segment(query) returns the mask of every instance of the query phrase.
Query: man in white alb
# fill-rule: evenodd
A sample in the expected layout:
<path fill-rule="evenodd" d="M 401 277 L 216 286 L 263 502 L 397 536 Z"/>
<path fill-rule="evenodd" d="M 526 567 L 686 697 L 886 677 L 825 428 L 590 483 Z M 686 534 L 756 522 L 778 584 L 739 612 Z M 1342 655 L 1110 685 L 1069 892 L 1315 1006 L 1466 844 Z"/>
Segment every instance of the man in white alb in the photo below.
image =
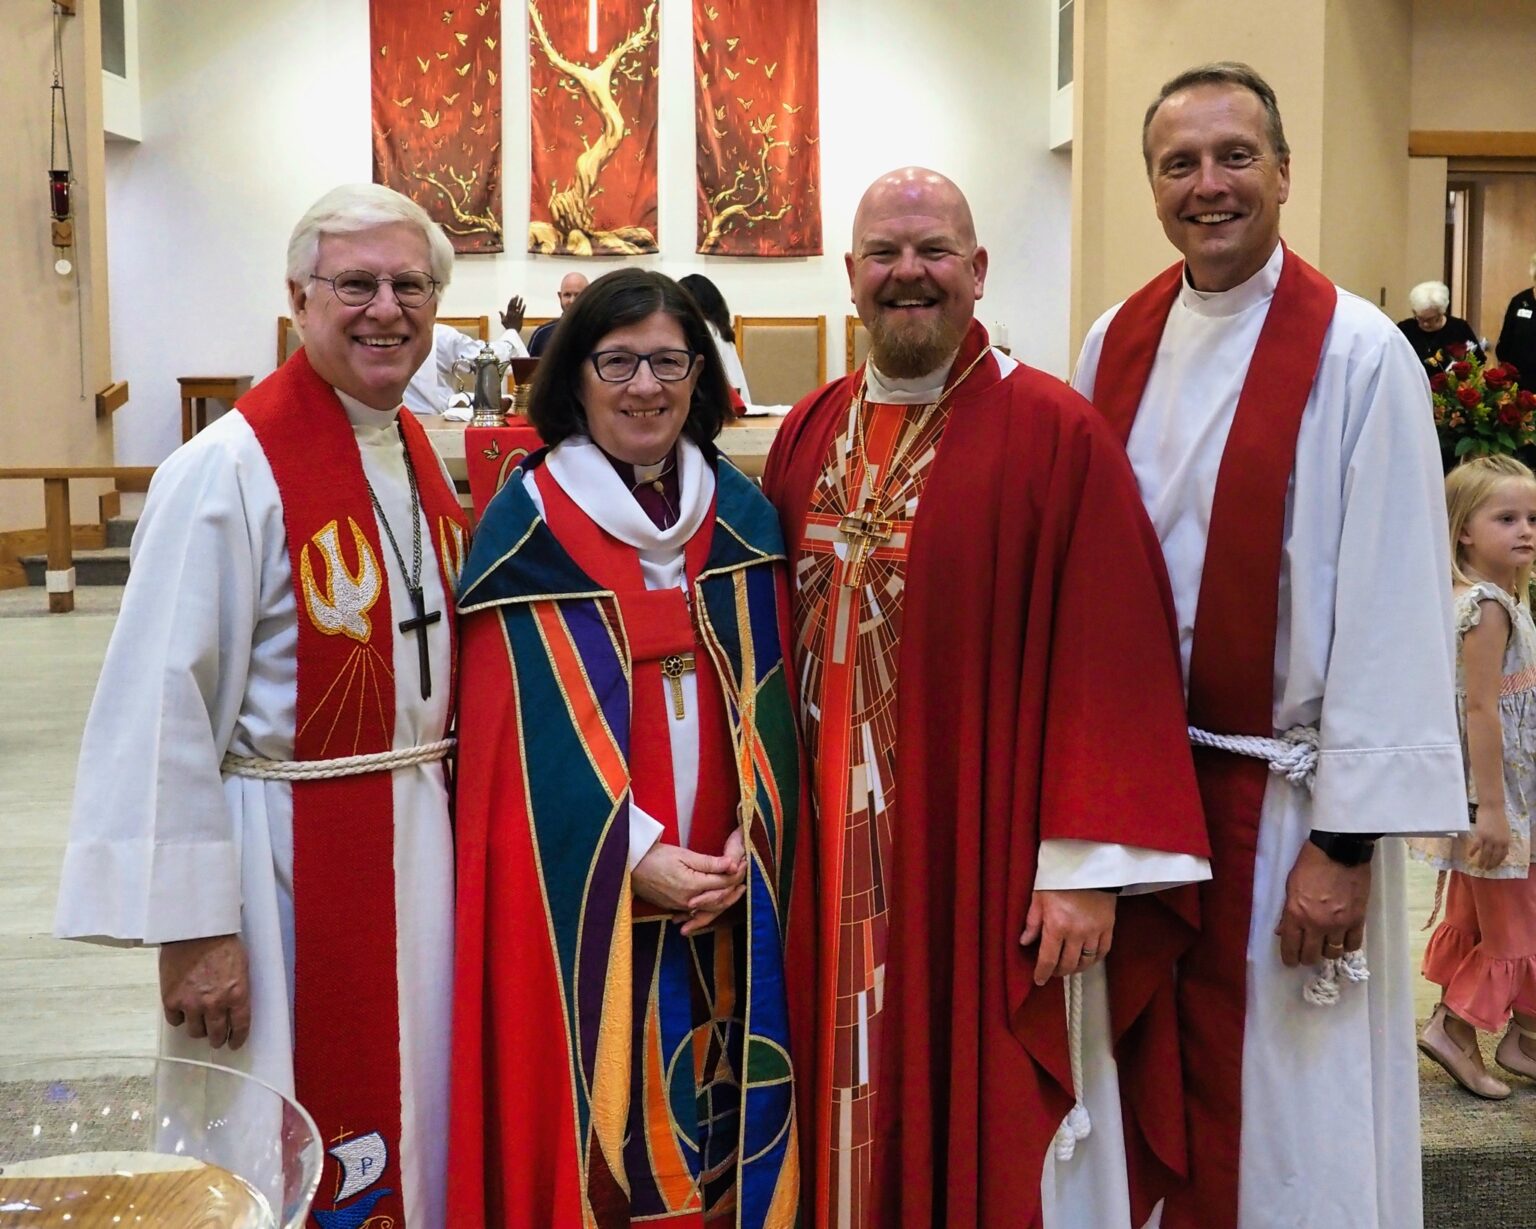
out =
<path fill-rule="evenodd" d="M 1271 773 L 1262 757 L 1198 748 L 1196 759 L 1213 847 L 1212 880 L 1200 889 L 1202 934 L 1178 966 L 1191 1177 L 1161 1210 L 1162 1229 L 1302 1229 L 1414 1229 L 1422 1223 L 1416 1072 L 1400 841 L 1379 838 L 1464 828 L 1466 810 L 1455 714 L 1445 510 L 1425 372 L 1399 331 L 1376 307 L 1331 284 L 1281 243 L 1278 215 L 1290 186 L 1290 158 L 1273 90 L 1248 66 L 1223 62 L 1194 69 L 1168 82 L 1147 112 L 1142 143 L 1158 217 L 1184 260 L 1102 317 L 1086 338 L 1074 382 L 1122 436 L 1167 560 L 1176 605 L 1192 725 L 1217 736 L 1246 735 L 1316 745 L 1310 780 Z M 1053 1171 L 1058 1206 L 1089 1210 L 1095 1227 L 1122 1229 L 1128 1223 L 1114 1174 L 1096 1166 L 1092 1144 Z M 1113 1064 L 1091 1064 L 1089 1108 L 1115 1095 Z"/>
<path fill-rule="evenodd" d="M 165 1053 L 233 1066 L 298 1097 L 316 1119 L 328 1152 L 315 1215 L 331 1226 L 384 1217 L 403 1229 L 442 1227 L 452 950 L 452 848 L 443 765 L 453 688 L 453 590 L 466 539 L 454 489 L 400 395 L 431 347 L 436 295 L 451 277 L 452 251 L 441 231 L 416 204 L 380 185 L 348 185 L 325 195 L 297 224 L 288 247 L 287 289 L 304 348 L 157 470 L 133 544 L 133 569 L 85 732 L 55 932 L 93 942 L 159 944 Z"/>

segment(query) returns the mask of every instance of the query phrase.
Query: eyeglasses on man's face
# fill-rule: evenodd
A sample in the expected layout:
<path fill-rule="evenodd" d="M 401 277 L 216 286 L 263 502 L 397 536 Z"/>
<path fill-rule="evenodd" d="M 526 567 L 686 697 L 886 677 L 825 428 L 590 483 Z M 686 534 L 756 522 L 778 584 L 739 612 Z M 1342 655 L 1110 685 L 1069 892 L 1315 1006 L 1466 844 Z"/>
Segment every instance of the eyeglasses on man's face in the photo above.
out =
<path fill-rule="evenodd" d="M 599 379 L 611 383 L 624 383 L 634 378 L 642 361 L 646 363 L 655 379 L 667 383 L 682 381 L 687 378 L 699 356 L 692 351 L 677 349 L 663 349 L 644 355 L 622 350 L 599 351 L 592 354 L 590 360 Z"/>
<path fill-rule="evenodd" d="M 324 277 L 315 272 L 311 276 L 313 280 L 327 283 L 341 302 L 350 306 L 365 306 L 374 299 L 381 284 L 390 284 L 397 303 L 404 307 L 419 307 L 431 300 L 440 283 L 426 272 L 416 271 L 403 272 L 392 277 L 380 277 L 363 270 L 345 270 L 332 277 Z"/>

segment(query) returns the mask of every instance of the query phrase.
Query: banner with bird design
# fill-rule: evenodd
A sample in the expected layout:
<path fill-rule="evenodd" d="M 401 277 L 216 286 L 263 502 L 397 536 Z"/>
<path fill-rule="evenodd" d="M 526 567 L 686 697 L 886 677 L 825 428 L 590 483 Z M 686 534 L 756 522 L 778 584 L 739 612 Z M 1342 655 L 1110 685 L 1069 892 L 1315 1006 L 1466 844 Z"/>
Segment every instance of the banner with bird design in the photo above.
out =
<path fill-rule="evenodd" d="M 658 23 L 657 0 L 528 0 L 532 139 L 529 248 L 530 252 L 582 256 L 657 252 L 657 171 Z"/>
<path fill-rule="evenodd" d="M 457 252 L 504 252 L 501 170 L 502 115 L 500 78 L 502 67 L 500 0 L 440 0 L 435 4 L 406 4 L 396 0 L 370 0 L 373 179 L 412 198 L 441 224 Z"/>
<path fill-rule="evenodd" d="M 693 0 L 697 150 L 697 251 L 703 254 L 766 257 L 798 257 L 822 253 L 819 140 L 817 0 L 783 0 L 771 5 L 755 0 Z"/>

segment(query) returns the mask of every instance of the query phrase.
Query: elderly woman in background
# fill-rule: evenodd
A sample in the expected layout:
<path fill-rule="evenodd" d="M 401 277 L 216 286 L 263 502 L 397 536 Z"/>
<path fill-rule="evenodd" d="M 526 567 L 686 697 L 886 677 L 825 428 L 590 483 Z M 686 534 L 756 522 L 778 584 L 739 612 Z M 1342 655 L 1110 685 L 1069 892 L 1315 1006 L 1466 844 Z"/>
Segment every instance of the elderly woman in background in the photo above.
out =
<path fill-rule="evenodd" d="M 1533 253 L 1527 273 L 1533 284 L 1523 289 L 1513 296 L 1507 308 L 1496 349 L 1499 361 L 1515 366 L 1520 374 L 1519 384 L 1524 388 L 1536 388 L 1536 253 Z"/>
<path fill-rule="evenodd" d="M 701 310 L 716 347 L 728 383 L 744 406 L 751 402 L 745 374 L 736 346 L 731 313 L 720 291 L 710 279 L 701 274 L 691 274 L 679 279 L 679 285 L 691 295 Z"/>
<path fill-rule="evenodd" d="M 787 1041 L 790 1011 L 782 964 L 802 786 L 790 690 L 785 555 L 776 516 L 753 484 L 718 454 L 712 442 L 729 411 L 725 375 L 699 307 L 674 281 L 654 272 L 625 268 L 596 280 L 573 305 L 544 355 L 531 395 L 530 418 L 550 447 L 531 456 L 489 505 L 461 577 L 463 678 L 457 820 L 459 908 L 449 1223 L 459 1229 L 506 1225 L 793 1226 L 798 1208 L 799 1167 Z M 802 872 L 795 917 L 811 906 Z"/>
<path fill-rule="evenodd" d="M 1456 343 L 1464 343 L 1480 362 L 1487 360 L 1479 339 L 1466 320 L 1448 314 L 1450 295 L 1448 285 L 1438 281 L 1428 281 L 1415 285 L 1409 292 L 1408 299 L 1412 316 L 1398 322 L 1398 326 L 1423 361 L 1427 363 Z"/>

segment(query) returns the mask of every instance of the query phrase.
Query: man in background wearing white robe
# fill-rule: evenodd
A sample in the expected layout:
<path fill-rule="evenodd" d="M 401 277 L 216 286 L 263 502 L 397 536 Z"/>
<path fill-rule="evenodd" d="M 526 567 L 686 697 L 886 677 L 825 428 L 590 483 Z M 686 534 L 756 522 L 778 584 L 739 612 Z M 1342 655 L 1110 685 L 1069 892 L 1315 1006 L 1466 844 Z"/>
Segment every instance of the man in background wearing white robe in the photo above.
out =
<path fill-rule="evenodd" d="M 421 416 L 442 416 L 449 408 L 459 383 L 453 371 L 455 364 L 461 361 L 472 363 L 486 346 L 492 349 L 500 363 L 506 364 L 513 358 L 528 357 L 528 350 L 519 333 L 524 311 L 522 300 L 514 296 L 501 316 L 505 333 L 495 341 L 483 342 L 453 326 L 439 323 L 433 325 L 432 346 L 426 360 L 413 375 L 402 397 L 406 408 Z M 473 393 L 473 376 L 463 382 L 468 392 Z"/>
<path fill-rule="evenodd" d="M 1374 838 L 1462 828 L 1466 814 L 1454 705 L 1447 532 L 1429 397 L 1423 368 L 1392 322 L 1370 304 L 1338 288 L 1315 367 L 1294 373 L 1304 399 L 1284 503 L 1273 677 L 1273 734 L 1311 726 L 1319 731 L 1319 757 L 1312 791 L 1270 774 L 1258 816 L 1246 974 L 1233 977 L 1220 1019 L 1242 1028 L 1240 1111 L 1230 1114 L 1238 1158 L 1235 1208 L 1204 1198 L 1212 1176 L 1198 1131 L 1192 1139 L 1192 1186 L 1161 1209 L 1162 1226 L 1233 1226 L 1239 1229 L 1418 1229 L 1422 1221 L 1416 1065 L 1400 841 Z M 1244 381 L 1285 265 L 1297 259 L 1279 240 L 1279 211 L 1289 189 L 1289 155 L 1272 90 L 1247 66 L 1218 63 L 1169 81 L 1146 115 L 1144 151 L 1159 220 L 1185 259 L 1167 316 L 1127 439 L 1130 459 L 1168 561 L 1187 679 L 1218 474 Z M 1118 1176 L 1095 1169 L 1092 1139 L 1075 1160 L 1054 1168 L 1060 1206 L 1096 1209 L 1095 1229 L 1124 1229 L 1124 1206 L 1104 1202 Z M 1105 337 L 1122 304 L 1096 322 L 1085 341 L 1073 383 L 1102 407 L 1130 366 L 1106 352 Z M 1315 1006 L 1302 997 L 1319 961 L 1362 946 L 1370 981 L 1342 983 L 1334 1006 Z M 1114 1094 L 1113 1063 L 1091 1063 L 1090 1108 Z M 1204 1059 L 1185 1034 L 1185 1084 Z M 1253 592 L 1254 615 L 1277 594 Z M 1222 891 L 1221 868 L 1213 861 L 1212 891 Z"/>
<path fill-rule="evenodd" d="M 240 774 L 229 755 L 279 766 L 295 759 L 300 626 L 283 495 L 248 411 L 229 413 L 175 452 L 157 471 L 132 546 L 132 572 L 86 726 L 56 922 L 59 937 L 159 946 L 165 1054 L 231 1066 L 295 1093 L 294 785 Z M 453 499 L 451 482 L 433 457 L 410 478 L 398 416 L 406 383 L 430 352 L 437 291 L 451 276 L 452 250 L 436 224 L 413 202 L 378 185 L 350 185 L 323 197 L 297 225 L 287 253 L 290 302 L 305 344 L 269 382 L 300 366 L 338 424 L 342 460 L 372 488 L 391 623 L 380 619 L 378 568 L 321 550 L 314 572 L 342 623 L 375 606 L 367 672 L 394 683 L 393 746 L 397 752 L 443 743 L 451 711 L 451 593 L 438 564 L 440 551 L 462 558 L 465 541 L 423 515 L 435 500 Z M 441 750 L 435 760 L 396 767 L 389 773 L 394 815 L 394 900 L 348 922 L 393 931 L 399 1014 L 398 1108 L 400 1148 L 370 1199 L 394 1193 L 405 1209 L 403 1229 L 442 1229 L 452 957 L 452 846 Z M 425 657 L 414 633 L 392 627 L 414 611 L 408 586 L 414 547 L 426 543 L 415 563 L 425 611 L 444 613 L 425 628 Z M 394 282 L 428 273 L 434 285 L 417 307 L 400 302 Z M 376 280 L 372 299 L 358 306 L 342 301 L 348 270 Z M 358 1025 L 358 1006 L 338 996 L 328 1027 L 349 1035 Z M 325 490 L 341 467 L 318 455 L 303 486 Z M 304 587 L 310 619 L 316 608 L 306 545 Z M 333 953 L 338 968 L 357 954 L 343 943 Z M 404 567 L 384 536 L 391 530 L 402 551 Z"/>

